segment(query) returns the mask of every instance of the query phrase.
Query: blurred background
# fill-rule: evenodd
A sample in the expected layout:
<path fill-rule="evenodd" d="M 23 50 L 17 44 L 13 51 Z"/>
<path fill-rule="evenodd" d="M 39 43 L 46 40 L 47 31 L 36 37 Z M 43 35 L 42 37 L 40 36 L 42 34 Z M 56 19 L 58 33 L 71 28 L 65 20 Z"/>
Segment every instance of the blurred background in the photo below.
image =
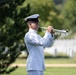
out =
<path fill-rule="evenodd" d="M 62 30 L 63 29 L 67 30 L 68 28 L 68 33 L 67 35 L 62 34 L 58 35 L 55 36 L 55 40 L 51 48 L 48 48 L 44 49 L 45 55 L 45 63 L 48 64 L 75 64 L 76 62 L 76 0 L 0 0 L 0 74 L 11 74 L 9 73 L 14 72 L 15 69 L 19 67 L 18 66 L 14 66 L 10 68 L 10 65 L 13 64 L 26 64 L 26 59 L 28 55 L 28 53 L 24 42 L 24 38 L 25 34 L 28 30 L 28 27 L 25 21 L 24 22 L 24 18 L 32 14 L 34 14 L 38 13 L 40 15 L 39 19 L 39 23 L 40 27 L 46 27 L 50 25 L 52 25 L 54 28 Z M 42 32 L 43 31 L 39 29 L 38 32 L 42 37 L 45 34 Z M 13 74 L 11 75 L 16 75 L 17 73 Z M 51 74 L 45 73 L 49 75 Z M 76 73 L 72 74 L 73 75 Z M 19 69 L 18 71 L 20 71 Z M 52 75 L 54 75 L 53 73 Z M 69 73 L 68 75 L 70 75 Z"/>

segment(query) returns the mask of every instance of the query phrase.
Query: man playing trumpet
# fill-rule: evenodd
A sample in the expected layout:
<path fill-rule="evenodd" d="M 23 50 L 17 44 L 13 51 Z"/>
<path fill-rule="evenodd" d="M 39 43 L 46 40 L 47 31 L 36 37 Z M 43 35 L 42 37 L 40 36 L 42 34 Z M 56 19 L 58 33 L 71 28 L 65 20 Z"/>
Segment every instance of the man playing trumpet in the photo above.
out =
<path fill-rule="evenodd" d="M 25 35 L 24 39 L 27 49 L 29 53 L 27 60 L 27 64 L 26 68 L 27 68 L 28 75 L 44 75 L 45 66 L 44 61 L 44 48 L 47 47 L 51 47 L 53 43 L 54 38 L 53 33 L 54 35 L 53 28 L 52 26 L 48 26 L 45 33 L 44 37 L 41 37 L 41 36 L 37 34 L 37 31 L 39 26 L 39 22 L 38 17 L 39 19 L 39 14 L 35 14 L 33 15 L 32 15 L 28 17 L 25 18 L 25 22 L 26 21 L 29 28 L 29 30 Z"/>

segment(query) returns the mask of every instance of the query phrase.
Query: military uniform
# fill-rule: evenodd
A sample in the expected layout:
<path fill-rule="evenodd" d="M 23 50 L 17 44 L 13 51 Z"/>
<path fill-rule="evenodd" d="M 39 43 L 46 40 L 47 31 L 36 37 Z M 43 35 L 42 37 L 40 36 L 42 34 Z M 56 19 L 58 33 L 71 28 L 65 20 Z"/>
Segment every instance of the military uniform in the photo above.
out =
<path fill-rule="evenodd" d="M 39 35 L 38 35 L 36 30 L 30 29 L 29 30 L 25 35 L 24 40 L 26 44 L 27 49 L 29 53 L 27 60 L 27 66 L 26 66 L 28 73 L 28 75 L 43 75 L 43 71 L 45 70 L 44 57 L 44 48 L 49 47 L 51 47 L 52 46 L 54 37 L 48 32 L 45 33 L 44 37 L 42 37 Z M 33 16 L 35 17 L 39 16 L 37 15 L 38 16 Z"/>

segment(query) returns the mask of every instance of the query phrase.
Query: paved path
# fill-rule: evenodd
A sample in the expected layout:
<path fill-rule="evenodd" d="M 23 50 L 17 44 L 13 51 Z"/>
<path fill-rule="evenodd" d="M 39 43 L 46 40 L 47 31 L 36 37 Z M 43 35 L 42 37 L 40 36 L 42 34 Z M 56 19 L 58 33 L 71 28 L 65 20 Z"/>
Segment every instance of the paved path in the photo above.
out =
<path fill-rule="evenodd" d="M 45 64 L 46 67 L 76 67 L 76 64 Z M 17 66 L 22 67 L 26 67 L 26 64 L 13 64 L 10 66 Z"/>

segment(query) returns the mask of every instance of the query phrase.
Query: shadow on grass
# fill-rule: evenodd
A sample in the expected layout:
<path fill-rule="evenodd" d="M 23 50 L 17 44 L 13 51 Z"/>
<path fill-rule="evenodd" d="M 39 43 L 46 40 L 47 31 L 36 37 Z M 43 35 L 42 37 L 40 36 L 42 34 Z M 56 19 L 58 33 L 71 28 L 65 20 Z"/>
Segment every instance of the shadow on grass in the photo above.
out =
<path fill-rule="evenodd" d="M 63 56 L 59 55 L 57 56 L 45 56 L 45 59 L 51 59 L 49 58 L 54 59 L 58 59 L 67 58 L 68 60 L 69 56 Z"/>
<path fill-rule="evenodd" d="M 18 57 L 18 59 L 27 59 L 27 57 L 23 56 L 25 57 Z"/>
<path fill-rule="evenodd" d="M 46 59 L 51 59 L 49 58 L 54 59 L 58 59 L 67 58 L 68 60 L 69 56 L 63 56 L 59 55 L 55 56 L 50 55 L 46 55 L 45 58 Z M 25 56 L 23 57 L 18 57 L 18 59 L 27 59 L 27 57 Z"/>

